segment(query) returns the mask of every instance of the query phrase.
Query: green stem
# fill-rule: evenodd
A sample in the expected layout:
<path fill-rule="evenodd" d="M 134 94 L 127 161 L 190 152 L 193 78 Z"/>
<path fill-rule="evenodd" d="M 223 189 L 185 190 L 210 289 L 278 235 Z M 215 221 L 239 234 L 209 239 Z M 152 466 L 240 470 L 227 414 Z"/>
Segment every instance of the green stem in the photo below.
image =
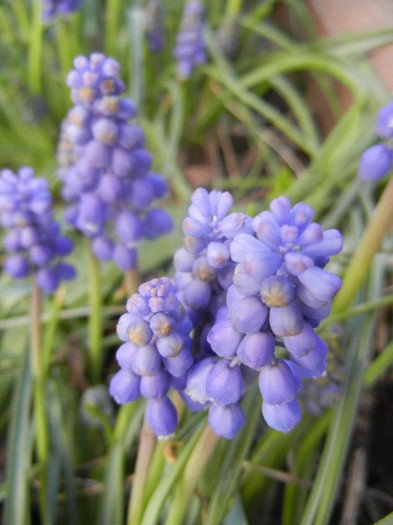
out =
<path fill-rule="evenodd" d="M 57 46 L 59 61 L 60 59 L 61 70 L 64 76 L 71 69 L 73 57 L 73 51 L 69 44 L 70 37 L 68 29 L 68 20 L 59 20 L 57 23 L 56 30 Z"/>
<path fill-rule="evenodd" d="M 59 59 L 62 76 L 64 79 L 71 68 L 73 59 L 76 54 L 72 45 L 72 28 L 69 27 L 69 20 L 58 20 L 56 27 L 57 55 Z M 62 91 L 63 99 L 63 104 L 67 107 L 69 103 L 69 88 L 65 84 Z"/>
<path fill-rule="evenodd" d="M 41 80 L 42 52 L 41 54 L 42 42 L 42 27 L 43 29 L 42 20 L 42 2 L 34 0 L 32 10 L 32 21 L 30 35 L 30 40 L 28 52 L 28 75 L 30 87 L 33 93 L 41 93 L 42 89 Z"/>
<path fill-rule="evenodd" d="M 151 461 L 156 443 L 156 438 L 149 424 L 144 420 L 141 431 L 140 436 L 139 446 L 134 475 L 132 484 L 127 521 L 127 525 L 139 525 L 142 517 L 145 498 L 144 497 L 144 491 Z"/>
<path fill-rule="evenodd" d="M 91 313 L 91 308 L 88 306 L 65 309 L 60 310 L 58 316 L 60 320 L 68 320 L 89 317 Z M 0 331 L 21 326 L 27 326 L 30 322 L 30 315 L 22 315 L 20 316 L 12 317 L 4 319 L 0 319 Z M 107 306 L 103 308 L 103 315 L 109 317 L 118 315 L 118 316 L 124 313 L 124 306 L 114 305 L 112 306 Z M 43 312 L 41 316 L 41 324 L 47 324 L 52 321 L 54 314 L 48 311 L 49 312 Z"/>
<path fill-rule="evenodd" d="M 133 0 L 131 8 L 127 12 L 129 32 L 131 40 L 132 82 L 132 88 L 131 96 L 141 114 L 143 113 L 145 87 L 144 82 L 144 62 L 143 47 L 142 43 L 143 39 L 143 11 L 140 0 Z"/>
<path fill-rule="evenodd" d="M 89 297 L 90 307 L 90 312 L 88 328 L 89 328 L 89 354 L 91 374 L 94 382 L 99 382 L 101 376 L 102 360 L 101 351 L 102 335 L 103 331 L 102 310 L 99 263 L 92 251 L 89 245 L 89 252 L 90 262 L 89 266 L 90 274 L 90 293 Z"/>
<path fill-rule="evenodd" d="M 107 3 L 106 14 L 107 12 L 107 18 L 105 26 L 106 29 L 105 34 L 105 50 L 108 56 L 117 56 L 117 38 L 119 31 L 118 25 L 120 17 L 122 0 L 108 0 Z"/>
<path fill-rule="evenodd" d="M 55 295 L 53 308 L 52 309 L 51 316 L 47 324 L 45 332 L 44 339 L 42 346 L 42 365 L 45 376 L 47 375 L 51 363 L 52 353 L 53 349 L 61 311 L 62 307 L 64 303 L 65 295 L 65 289 L 62 285 L 57 291 Z M 42 325 L 42 314 L 40 320 Z"/>
<path fill-rule="evenodd" d="M 237 16 L 241 11 L 243 2 L 242 0 L 228 0 L 226 8 L 226 14 L 228 18 Z"/>
<path fill-rule="evenodd" d="M 163 162 L 162 173 L 171 180 L 177 195 L 183 200 L 188 201 L 190 197 L 190 189 L 189 185 L 185 179 L 183 173 L 178 169 L 177 160 L 177 156 L 179 149 L 179 145 L 182 138 L 183 129 L 185 118 L 185 102 L 187 99 L 187 86 L 178 82 L 172 82 L 168 84 L 168 89 L 171 95 L 173 104 L 170 119 L 169 132 L 164 134 L 163 140 L 161 143 L 165 149 L 163 156 Z"/>
<path fill-rule="evenodd" d="M 336 323 L 341 323 L 346 320 L 352 317 L 365 313 L 369 313 L 393 304 L 393 294 L 390 294 L 373 301 L 366 301 L 359 304 L 349 309 L 337 314 L 329 316 L 329 318 L 322 321 L 319 328 L 324 329 L 329 326 Z"/>
<path fill-rule="evenodd" d="M 41 293 L 36 281 L 33 284 L 31 303 L 31 343 L 32 359 L 34 412 L 37 446 L 37 454 L 41 468 L 40 475 L 41 486 L 39 496 L 41 511 L 41 517 L 45 525 L 51 522 L 46 502 L 47 488 L 47 465 L 49 452 L 48 431 L 48 425 L 45 398 L 45 383 L 46 375 L 43 366 L 43 361 L 41 351 L 41 327 L 40 320 L 41 298 Z"/>
<path fill-rule="evenodd" d="M 337 314 L 343 312 L 348 308 L 364 279 L 375 254 L 380 247 L 384 237 L 391 227 L 393 223 L 393 179 L 391 179 L 384 191 L 375 209 L 375 211 L 369 223 L 345 273 L 342 285 L 334 300 L 332 307 L 332 314 Z"/>
<path fill-rule="evenodd" d="M 19 31 L 22 33 L 28 33 L 30 25 L 29 18 L 29 13 L 26 4 L 23 0 L 16 0 L 10 3 L 14 12 L 18 27 Z"/>
<path fill-rule="evenodd" d="M 205 466 L 219 441 L 219 438 L 207 424 L 188 461 L 181 478 L 176 488 L 172 503 L 170 507 L 166 522 L 167 525 L 182 525 L 184 522 L 184 517 L 188 507 L 190 499 L 200 476 Z"/>
<path fill-rule="evenodd" d="M 134 266 L 134 267 L 126 271 L 124 277 L 124 282 L 127 294 L 130 295 L 137 292 L 140 281 L 139 274 L 137 266 Z"/>

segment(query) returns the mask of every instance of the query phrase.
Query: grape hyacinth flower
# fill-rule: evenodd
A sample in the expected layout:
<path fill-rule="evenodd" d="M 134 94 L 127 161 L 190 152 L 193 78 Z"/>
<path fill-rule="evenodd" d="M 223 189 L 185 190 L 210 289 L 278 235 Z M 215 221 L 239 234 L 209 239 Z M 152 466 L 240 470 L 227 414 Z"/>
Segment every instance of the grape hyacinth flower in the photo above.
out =
<path fill-rule="evenodd" d="M 360 160 L 358 172 L 358 177 L 362 180 L 376 181 L 382 178 L 388 173 L 392 166 L 393 162 L 393 151 L 391 141 L 393 134 L 393 103 L 391 103 L 381 109 L 377 117 L 376 132 L 379 137 L 386 140 L 386 143 L 382 142 L 376 144 L 367 149 L 363 154 Z"/>
<path fill-rule="evenodd" d="M 134 401 L 141 395 L 147 399 L 146 419 L 158 439 L 167 439 L 173 434 L 177 426 L 177 415 L 175 407 L 167 394 L 170 386 L 177 387 L 184 384 L 186 373 L 193 363 L 190 334 L 192 324 L 176 294 L 177 289 L 175 283 L 167 277 L 153 279 L 141 285 L 136 293 L 129 298 L 126 306 L 127 312 L 120 317 L 117 327 L 117 335 L 124 342 L 117 351 L 116 357 L 121 369 L 111 379 L 109 390 L 111 395 L 119 405 Z"/>
<path fill-rule="evenodd" d="M 82 0 L 43 0 L 44 7 L 43 8 L 43 17 L 44 21 L 49 21 L 57 17 L 65 17 L 78 10 L 80 7 Z"/>
<path fill-rule="evenodd" d="M 70 239 L 61 235 L 59 224 L 53 219 L 52 200 L 46 179 L 34 177 L 34 170 L 29 167 L 21 167 L 17 174 L 6 168 L 0 172 L 0 219 L 2 227 L 8 231 L 3 240 L 3 245 L 6 251 L 13 255 L 6 256 L 5 270 L 12 278 L 23 278 L 32 273 L 36 274 L 37 283 L 41 290 L 48 292 L 54 292 L 62 279 L 69 280 L 75 276 L 74 268 L 70 264 L 62 262 L 61 258 L 69 254 L 73 248 L 73 244 Z"/>
<path fill-rule="evenodd" d="M 302 202 L 291 208 L 290 201 L 284 197 L 272 200 L 269 211 L 262 212 L 253 219 L 244 214 L 228 213 L 233 200 L 229 193 L 198 188 L 193 194 L 188 217 L 183 221 L 184 245 L 174 255 L 175 283 L 167 278 L 155 279 L 141 286 L 127 303 L 128 313 L 119 318 L 118 335 L 126 343 L 118 349 L 117 356 L 121 369 L 112 379 L 110 392 L 119 403 L 131 402 L 140 396 L 151 397 L 145 416 L 158 436 L 172 435 L 177 423 L 176 415 L 167 393 L 170 386 L 177 389 L 191 411 L 207 410 L 210 429 L 219 436 L 231 440 L 245 423 L 245 416 L 239 403 L 251 380 L 256 378 L 263 399 L 262 412 L 268 425 L 282 432 L 289 432 L 302 418 L 297 396 L 301 390 L 302 380 L 321 376 L 325 369 L 327 346 L 314 330 L 329 314 L 331 301 L 341 284 L 340 278 L 325 269 L 331 255 L 338 254 L 342 247 L 342 236 L 337 230 L 323 231 L 319 223 L 312 223 L 313 209 Z"/>
<path fill-rule="evenodd" d="M 225 303 L 225 291 L 232 283 L 234 264 L 230 256 L 229 246 L 232 238 L 239 233 L 251 232 L 250 218 L 243 213 L 228 213 L 233 202 L 232 196 L 227 192 L 221 192 L 214 190 L 209 193 L 205 188 L 197 188 L 193 193 L 191 199 L 192 203 L 188 210 L 189 215 L 183 222 L 183 231 L 185 235 L 183 246 L 174 253 L 175 280 L 179 290 L 178 295 L 194 322 L 202 313 L 206 314 L 207 307 L 214 316 L 220 305 Z"/>
<path fill-rule="evenodd" d="M 67 77 L 67 83 L 71 90 L 71 98 L 75 105 L 69 112 L 62 126 L 58 157 L 60 166 L 59 175 L 63 182 L 62 196 L 69 205 L 66 212 L 66 220 L 92 240 L 92 250 L 98 259 L 111 259 L 123 270 L 131 269 L 136 264 L 136 248 L 143 238 L 154 239 L 169 232 L 173 226 L 170 216 L 163 210 L 152 206 L 154 201 L 163 197 L 167 191 L 167 184 L 159 174 L 150 171 L 152 163 L 151 154 L 146 150 L 143 130 L 137 125 L 129 123 L 136 115 L 136 107 L 131 99 L 121 96 L 124 92 L 124 83 L 118 78 L 119 68 L 118 62 L 99 53 L 94 53 L 88 58 L 79 55 L 74 61 L 74 68 Z"/>
<path fill-rule="evenodd" d="M 232 367 L 229 362 L 220 360 L 212 351 L 206 340 L 206 335 L 225 300 L 226 290 L 232 284 L 235 265 L 230 256 L 230 240 L 241 232 L 251 232 L 250 218 L 243 213 L 228 213 L 233 202 L 232 196 L 227 192 L 221 192 L 214 190 L 209 193 L 203 188 L 197 188 L 191 198 L 192 203 L 189 209 L 189 215 L 183 222 L 183 231 L 185 235 L 183 247 L 177 250 L 174 256 L 174 264 L 176 269 L 175 280 L 179 290 L 177 294 L 194 324 L 195 363 L 190 369 L 185 387 L 180 393 L 190 409 L 196 411 L 206 408 L 209 410 L 209 424 L 217 435 L 231 439 L 245 422 L 244 415 L 238 403 L 243 389 L 241 373 L 238 366 Z M 237 394 L 229 399 L 220 397 L 220 390 L 224 393 L 226 381 L 238 385 Z M 232 330 L 223 336 L 229 347 L 234 344 Z"/>
<path fill-rule="evenodd" d="M 146 7 L 145 27 L 146 39 L 149 50 L 153 53 L 158 53 L 162 52 L 165 46 L 164 37 L 164 14 L 162 0 L 149 0 Z"/>
<path fill-rule="evenodd" d="M 335 229 L 324 231 L 318 223 L 312 223 L 313 211 L 310 206 L 300 203 L 291 208 L 290 201 L 283 196 L 271 201 L 270 211 L 263 211 L 252 220 L 254 235 L 247 233 L 238 234 L 230 244 L 231 259 L 236 263 L 233 281 L 227 292 L 227 306 L 223 308 L 207 338 L 214 352 L 234 366 L 237 361 L 259 372 L 259 388 L 263 399 L 262 412 L 268 425 L 282 432 L 289 432 L 301 419 L 300 407 L 296 398 L 301 377 L 319 377 L 324 372 L 327 354 L 327 346 L 314 330 L 322 319 L 328 317 L 331 300 L 341 285 L 340 278 L 324 269 L 331 255 L 339 253 L 342 248 L 342 235 Z M 286 348 L 289 359 L 275 355 L 275 346 Z"/>
<path fill-rule="evenodd" d="M 177 38 L 177 43 L 174 51 L 174 55 L 177 60 L 177 69 L 178 77 L 182 80 L 187 80 L 190 76 L 196 66 L 200 65 L 206 62 L 206 52 L 203 34 L 204 18 L 204 4 L 198 0 L 190 0 L 185 4 L 182 16 L 180 28 Z"/>

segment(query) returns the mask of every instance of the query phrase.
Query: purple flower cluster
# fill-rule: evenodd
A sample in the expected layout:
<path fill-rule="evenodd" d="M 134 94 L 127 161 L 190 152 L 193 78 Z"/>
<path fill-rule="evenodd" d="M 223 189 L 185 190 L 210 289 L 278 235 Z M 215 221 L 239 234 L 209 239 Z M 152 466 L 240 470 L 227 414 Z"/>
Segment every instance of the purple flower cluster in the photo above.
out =
<path fill-rule="evenodd" d="M 43 20 L 47 21 L 51 20 L 56 17 L 63 17 L 67 16 L 71 13 L 79 9 L 82 0 L 44 0 L 43 15 Z"/>
<path fill-rule="evenodd" d="M 203 34 L 204 20 L 204 6 L 202 2 L 198 0 L 190 0 L 185 4 L 182 16 L 180 28 L 177 38 L 177 44 L 174 51 L 174 55 L 178 62 L 177 67 L 178 76 L 182 80 L 188 79 L 195 67 L 206 62 L 206 52 Z"/>
<path fill-rule="evenodd" d="M 6 272 L 14 278 L 23 278 L 28 276 L 32 271 L 36 272 L 37 283 L 41 289 L 47 292 L 54 292 L 62 279 L 69 280 L 75 276 L 74 268 L 70 265 L 61 261 L 61 257 L 69 254 L 74 247 L 71 240 L 61 235 L 59 224 L 53 219 L 52 199 L 46 179 L 34 177 L 34 171 L 29 167 L 21 167 L 17 174 L 8 169 L 0 171 L 0 218 L 2 227 L 9 232 L 4 237 L 3 243 L 4 249 L 12 255 L 8 256 L 5 265 Z"/>
<path fill-rule="evenodd" d="M 232 284 L 227 293 L 227 305 L 208 334 L 207 338 L 214 352 L 232 364 L 237 361 L 259 372 L 259 388 L 263 399 L 262 412 L 268 425 L 282 432 L 288 432 L 299 422 L 301 415 L 296 393 L 300 386 L 300 377 L 318 377 L 324 372 L 328 346 L 316 334 L 314 329 L 329 313 L 331 300 L 341 285 L 340 278 L 324 269 L 331 255 L 336 254 L 342 249 L 342 236 L 337 230 L 328 230 L 324 232 L 318 223 L 312 223 L 313 211 L 308 205 L 300 203 L 291 208 L 290 201 L 283 196 L 271 201 L 270 211 L 263 211 L 253 219 L 252 224 L 255 235 L 239 234 L 233 240 L 230 247 L 231 258 L 237 263 Z M 286 348 L 290 359 L 276 356 L 275 346 Z M 226 388 L 232 388 L 228 382 Z"/>
<path fill-rule="evenodd" d="M 124 342 L 117 351 L 116 357 L 121 369 L 113 377 L 110 384 L 110 393 L 117 403 L 122 404 L 134 401 L 141 395 L 148 399 L 146 419 L 159 439 L 165 439 L 173 434 L 177 426 L 177 411 L 167 394 L 170 387 L 179 388 L 184 386 L 186 373 L 193 363 L 190 334 L 192 324 L 176 294 L 176 286 L 171 279 L 164 277 L 154 279 L 141 285 L 138 293 L 133 294 L 129 299 L 126 306 L 128 312 L 120 317 L 117 327 L 118 336 Z"/>
<path fill-rule="evenodd" d="M 268 425 L 282 432 L 288 432 L 300 421 L 301 413 L 297 398 L 303 378 L 320 377 L 325 369 L 327 346 L 314 330 L 329 314 L 331 300 L 341 285 L 341 279 L 324 268 L 331 257 L 342 249 L 342 235 L 336 230 L 323 231 L 318 223 L 312 222 L 313 209 L 302 202 L 292 208 L 288 198 L 280 197 L 271 202 L 269 211 L 263 211 L 253 219 L 242 213 L 228 213 L 233 201 L 229 193 L 199 188 L 193 193 L 188 217 L 183 221 L 184 245 L 174 254 L 175 284 L 165 278 L 154 280 L 141 286 L 138 293 L 131 297 L 127 306 L 128 312 L 119 321 L 119 335 L 126 343 L 119 349 L 117 357 L 122 369 L 113 379 L 111 385 L 112 396 L 120 402 L 132 401 L 141 394 L 149 397 L 142 388 L 141 376 L 165 375 L 165 386 L 155 398 L 164 398 L 162 411 L 147 408 L 148 421 L 158 435 L 172 434 L 176 426 L 175 414 L 166 397 L 169 385 L 177 389 L 192 412 L 207 409 L 209 424 L 217 435 L 232 440 L 246 420 L 239 403 L 250 379 L 257 377 L 263 400 L 262 412 Z M 180 370 L 174 371 L 171 359 L 180 360 Z M 137 369 L 137 357 L 146 368 Z M 192 348 L 189 336 L 192 327 Z"/>
<path fill-rule="evenodd" d="M 145 29 L 147 44 L 150 51 L 154 53 L 160 53 L 165 48 L 164 35 L 164 14 L 162 0 L 149 0 L 146 7 Z"/>
<path fill-rule="evenodd" d="M 244 422 L 244 415 L 238 403 L 243 389 L 240 368 L 220 360 L 212 351 L 205 337 L 221 308 L 225 303 L 226 291 L 232 283 L 235 265 L 230 256 L 230 242 L 238 233 L 251 232 L 251 219 L 244 213 L 228 213 L 233 203 L 232 196 L 227 192 L 221 192 L 214 190 L 209 193 L 203 188 L 199 188 L 194 191 L 188 217 L 183 222 L 183 231 L 185 235 L 183 246 L 174 253 L 174 264 L 176 269 L 175 280 L 179 290 L 178 295 L 195 326 L 194 343 L 197 348 L 194 354 L 194 364 L 188 374 L 185 389 L 181 391 L 181 395 L 191 410 L 196 411 L 209 408 L 209 424 L 218 435 L 231 439 L 235 435 L 234 428 L 239 429 Z M 232 391 L 232 396 L 223 398 L 220 394 L 221 389 L 217 387 L 227 376 L 234 384 L 242 387 Z"/>
<path fill-rule="evenodd" d="M 152 157 L 145 147 L 145 138 L 142 128 L 128 121 L 136 116 L 136 108 L 131 99 L 122 96 L 125 87 L 118 77 L 119 65 L 117 61 L 95 52 L 88 58 L 79 55 L 74 61 L 74 69 L 68 74 L 67 83 L 71 90 L 71 99 L 75 105 L 69 112 L 62 126 L 58 159 L 61 164 L 59 174 L 64 184 L 62 195 L 69 204 L 65 219 L 92 240 L 92 250 L 99 259 L 112 259 L 123 271 L 132 268 L 136 261 L 136 247 L 143 238 L 154 239 L 170 231 L 173 227 L 171 218 L 165 211 L 152 207 L 153 201 L 164 196 L 167 191 L 167 184 L 159 174 L 151 172 Z"/>
<path fill-rule="evenodd" d="M 391 143 L 391 139 L 393 136 L 393 103 L 391 103 L 380 110 L 377 118 L 376 133 L 382 139 L 387 140 L 387 143 L 381 142 L 374 145 L 367 149 L 361 157 L 358 172 L 358 177 L 362 180 L 376 181 L 382 178 L 388 173 L 392 166 L 393 162 L 393 149 Z"/>
<path fill-rule="evenodd" d="M 225 291 L 232 283 L 234 265 L 230 255 L 230 245 L 231 239 L 240 233 L 251 232 L 250 219 L 245 213 L 227 213 L 233 204 L 233 197 L 227 192 L 221 192 L 214 190 L 209 193 L 203 188 L 199 188 L 194 191 L 191 199 L 192 203 L 189 209 L 189 215 L 183 222 L 183 231 L 185 235 L 183 246 L 174 253 L 174 264 L 176 271 L 175 280 L 179 290 L 178 295 L 195 323 L 201 312 L 206 313 L 207 307 L 214 316 L 220 305 L 225 304 Z"/>

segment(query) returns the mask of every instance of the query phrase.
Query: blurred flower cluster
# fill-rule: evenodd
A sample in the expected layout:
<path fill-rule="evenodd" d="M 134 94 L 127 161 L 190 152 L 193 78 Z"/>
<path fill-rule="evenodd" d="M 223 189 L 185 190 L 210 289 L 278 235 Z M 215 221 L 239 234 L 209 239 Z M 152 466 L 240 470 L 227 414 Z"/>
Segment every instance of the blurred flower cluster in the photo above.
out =
<path fill-rule="evenodd" d="M 203 34 L 204 18 L 204 4 L 198 0 L 189 0 L 185 5 L 183 12 L 180 29 L 177 35 L 177 43 L 174 51 L 174 55 L 177 60 L 177 67 L 178 77 L 183 80 L 188 79 L 196 66 L 203 64 L 206 60 L 206 54 Z"/>
<path fill-rule="evenodd" d="M 148 49 L 153 53 L 158 53 L 163 51 L 165 46 L 164 23 L 164 13 L 162 0 L 149 0 L 146 7 L 145 20 L 145 30 Z"/>
<path fill-rule="evenodd" d="M 64 17 L 78 10 L 80 7 L 82 0 L 43 0 L 43 17 L 44 21 L 49 21 L 56 17 Z"/>
<path fill-rule="evenodd" d="M 17 174 L 6 168 L 0 172 L 0 215 L 1 225 L 7 232 L 3 240 L 3 245 L 6 251 L 13 255 L 7 256 L 4 269 L 12 278 L 23 278 L 35 272 L 38 286 L 46 292 L 54 292 L 62 279 L 68 280 L 73 278 L 75 274 L 74 268 L 69 264 L 64 262 L 60 258 L 69 254 L 73 248 L 73 244 L 70 239 L 61 235 L 59 224 L 53 219 L 52 200 L 47 181 L 42 178 L 34 177 L 34 170 L 29 167 L 21 167 Z"/>
<path fill-rule="evenodd" d="M 361 180 L 365 180 L 376 181 L 384 177 L 390 170 L 393 163 L 393 151 L 391 141 L 393 134 L 393 103 L 391 103 L 381 109 L 377 117 L 376 132 L 381 139 L 385 139 L 385 142 L 381 142 L 374 145 L 369 148 L 362 154 L 359 165 L 358 176 Z"/>
<path fill-rule="evenodd" d="M 63 182 L 62 197 L 69 203 L 66 213 L 66 220 L 77 228 L 86 236 L 92 239 L 92 250 L 99 259 L 112 259 L 123 271 L 132 268 L 136 262 L 136 248 L 143 238 L 154 239 L 172 230 L 172 220 L 166 212 L 152 206 L 154 201 L 164 196 L 167 191 L 167 184 L 160 175 L 151 171 L 152 157 L 145 147 L 145 136 L 140 126 L 129 122 L 136 117 L 136 109 L 132 100 L 121 96 L 124 92 L 124 85 L 118 76 L 119 62 L 96 52 L 88 58 L 79 55 L 74 61 L 74 69 L 68 74 L 67 83 L 71 90 L 71 98 L 74 104 L 63 123 L 58 151 L 59 175 Z"/>

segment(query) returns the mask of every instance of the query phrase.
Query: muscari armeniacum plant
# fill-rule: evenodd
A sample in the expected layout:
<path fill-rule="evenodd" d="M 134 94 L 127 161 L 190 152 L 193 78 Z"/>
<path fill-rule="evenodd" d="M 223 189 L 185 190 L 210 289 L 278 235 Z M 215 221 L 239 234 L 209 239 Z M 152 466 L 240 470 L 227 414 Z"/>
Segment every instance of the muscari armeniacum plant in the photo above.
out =
<path fill-rule="evenodd" d="M 35 440 L 37 456 L 41 464 L 39 499 L 42 513 L 46 512 L 47 504 L 47 470 L 49 454 L 48 428 L 46 404 L 47 396 L 45 388 L 49 363 L 47 356 L 43 356 L 41 336 L 41 290 L 48 294 L 55 292 L 62 280 L 71 280 L 76 274 L 73 266 L 63 261 L 63 257 L 69 254 L 73 248 L 72 241 L 61 234 L 60 225 L 53 219 L 52 198 L 47 181 L 43 178 L 35 177 L 33 169 L 29 167 L 23 167 L 16 173 L 6 168 L 0 172 L 0 222 L 5 234 L 2 244 L 6 252 L 4 269 L 14 279 L 32 277 L 30 329 L 30 352 L 26 358 L 32 370 L 34 398 Z"/>
<path fill-rule="evenodd" d="M 243 213 L 228 213 L 233 200 L 229 193 L 198 188 L 193 195 L 188 217 L 183 221 L 184 245 L 175 253 L 174 262 L 176 270 L 174 281 L 167 278 L 154 279 L 140 286 L 139 293 L 131 296 L 127 304 L 128 313 L 121 317 L 118 324 L 118 335 L 124 342 L 115 355 L 121 368 L 111 380 L 110 393 L 119 404 L 132 402 L 141 395 L 148 399 L 146 419 L 159 439 L 168 439 L 174 435 L 178 419 L 170 400 L 170 387 L 178 391 L 191 411 L 208 410 L 209 429 L 215 437 L 198 453 L 206 456 L 213 450 L 219 436 L 232 440 L 246 422 L 240 403 L 251 379 L 257 379 L 262 397 L 262 413 L 268 425 L 282 432 L 290 432 L 301 419 L 300 407 L 296 397 L 303 378 L 319 377 L 324 373 L 328 347 L 314 330 L 329 314 L 331 301 L 341 284 L 340 278 L 324 268 L 332 255 L 339 253 L 342 248 L 342 236 L 338 230 L 323 231 L 320 225 L 312 220 L 314 212 L 310 206 L 300 203 L 292 207 L 288 198 L 280 197 L 271 202 L 269 211 L 263 211 L 252 219 Z M 201 468 L 206 462 L 200 458 L 192 465 Z"/>
<path fill-rule="evenodd" d="M 145 21 L 144 26 L 147 45 L 150 52 L 155 53 L 159 53 L 163 51 L 165 47 L 165 38 L 164 15 L 164 9 L 162 0 L 149 0 L 146 6 L 145 13 Z"/>
<path fill-rule="evenodd" d="M 43 4 L 43 9 L 42 14 L 44 22 L 49 22 L 58 17 L 63 18 L 68 16 L 78 10 L 81 6 L 82 0 L 42 0 Z"/>
<path fill-rule="evenodd" d="M 72 251 L 73 244 L 70 238 L 61 235 L 60 226 L 54 219 L 52 205 L 52 197 L 46 179 L 35 177 L 33 169 L 29 167 L 22 167 L 16 174 L 9 169 L 5 169 L 0 172 L 0 210 L 1 224 L 6 233 L 3 242 L 3 246 L 7 253 L 4 269 L 13 278 L 18 279 L 27 277 L 33 274 L 40 289 L 46 292 L 54 292 L 62 281 L 71 279 L 76 275 L 73 267 L 61 259 Z"/>
<path fill-rule="evenodd" d="M 119 76 L 120 65 L 117 61 L 100 53 L 92 53 L 89 58 L 80 55 L 74 59 L 74 67 L 67 76 L 67 84 L 71 89 L 71 97 L 73 105 L 62 124 L 58 152 L 59 175 L 63 183 L 62 196 L 67 203 L 66 220 L 89 239 L 90 257 L 90 299 L 92 311 L 90 318 L 90 354 L 95 379 L 99 379 L 101 367 L 101 344 L 102 322 L 98 260 L 112 260 L 125 273 L 129 289 L 135 289 L 137 256 L 137 247 L 143 239 L 154 239 L 171 231 L 173 224 L 170 215 L 159 207 L 154 206 L 154 201 L 163 197 L 167 191 L 167 183 L 160 174 L 151 171 L 153 157 L 145 147 L 145 136 L 141 127 L 131 122 L 136 116 L 137 110 L 132 100 L 124 95 L 125 87 Z"/>
<path fill-rule="evenodd" d="M 71 98 L 74 104 L 62 125 L 58 159 L 60 166 L 59 175 L 63 182 L 62 196 L 68 204 L 66 220 L 92 240 L 92 252 L 101 260 L 111 259 L 123 270 L 129 270 L 136 265 L 136 248 L 143 238 L 154 239 L 170 231 L 173 225 L 170 216 L 163 210 L 152 205 L 155 200 L 164 196 L 167 191 L 166 181 L 158 174 L 151 171 L 152 157 L 145 147 L 145 136 L 141 127 L 130 122 L 138 112 L 132 100 L 123 96 L 125 86 L 118 76 L 120 67 L 117 61 L 95 52 L 88 58 L 79 55 L 74 61 L 74 68 L 67 77 L 67 84 L 71 89 Z"/>
<path fill-rule="evenodd" d="M 174 50 L 174 55 L 177 60 L 177 73 L 180 80 L 187 80 L 190 76 L 196 67 L 206 62 L 207 57 L 203 33 L 204 25 L 204 6 L 202 2 L 198 0 L 189 0 L 184 7 L 179 31 L 177 35 L 176 46 Z"/>
<path fill-rule="evenodd" d="M 256 371 L 263 400 L 263 414 L 268 424 L 279 431 L 288 432 L 301 420 L 300 408 L 295 396 L 302 377 L 320 377 L 324 372 L 327 355 L 327 346 L 315 331 L 321 320 L 328 317 L 332 298 L 341 286 L 340 277 L 324 269 L 330 258 L 342 250 L 342 235 L 335 229 L 323 231 L 320 225 L 312 221 L 313 209 L 301 202 L 292 208 L 287 198 L 281 196 L 270 203 L 270 211 L 263 211 L 252 219 L 241 213 L 227 213 L 232 203 L 230 193 L 214 191 L 210 193 L 199 187 L 193 195 L 188 217 L 182 222 L 185 235 L 184 247 L 176 252 L 174 259 L 176 270 L 174 283 L 167 278 L 155 279 L 140 286 L 139 293 L 131 296 L 127 304 L 128 313 L 121 317 L 118 324 L 118 335 L 124 342 L 116 354 L 121 370 L 112 380 L 110 389 L 115 400 L 122 404 L 136 399 L 143 391 L 140 384 L 141 377 L 156 377 L 157 384 L 166 384 L 154 397 L 166 396 L 169 388 L 168 373 L 173 375 L 172 385 L 183 394 L 185 400 L 193 410 L 209 407 L 209 422 L 217 434 L 230 439 L 237 433 L 243 420 L 237 407 L 243 391 L 242 367 L 248 367 Z M 173 420 L 166 433 L 155 432 L 161 439 L 172 435 L 176 427 Z M 192 350 L 189 335 L 193 327 L 197 344 Z M 275 348 L 288 351 L 286 358 L 275 356 Z M 155 424 L 151 418 L 153 429 L 164 428 L 164 424 Z"/>

